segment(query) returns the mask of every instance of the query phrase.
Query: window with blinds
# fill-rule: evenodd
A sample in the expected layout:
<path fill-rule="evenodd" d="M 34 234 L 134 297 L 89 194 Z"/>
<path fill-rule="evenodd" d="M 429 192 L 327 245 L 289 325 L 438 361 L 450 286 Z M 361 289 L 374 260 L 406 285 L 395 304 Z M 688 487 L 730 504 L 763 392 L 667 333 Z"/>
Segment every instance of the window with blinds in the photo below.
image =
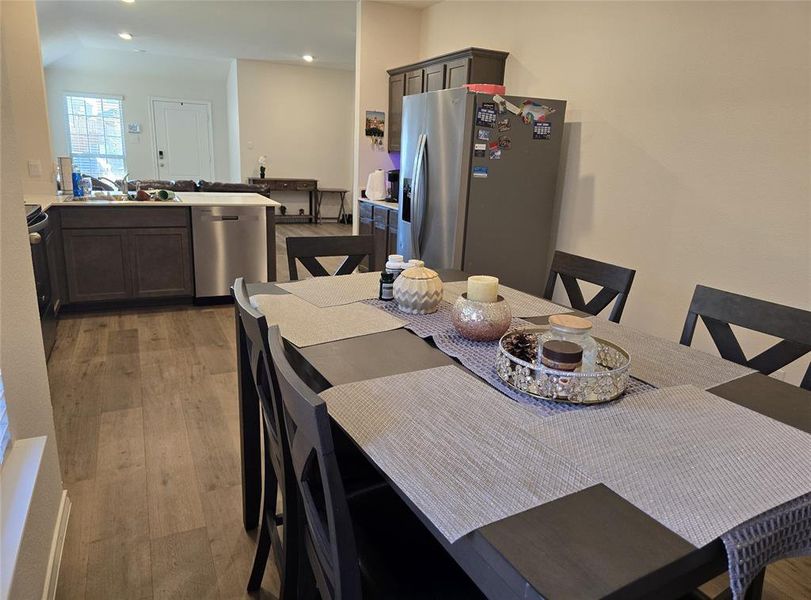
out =
<path fill-rule="evenodd" d="M 74 168 L 84 175 L 89 175 L 97 178 L 106 177 L 113 180 L 120 179 L 127 172 L 124 148 L 122 98 L 112 96 L 79 95 L 70 94 L 65 96 L 68 140 Z"/>
<path fill-rule="evenodd" d="M 7 410 L 4 392 L 4 387 L 2 378 L 2 374 L 0 374 L 0 465 L 4 462 L 7 450 L 10 444 L 10 433 Z"/>

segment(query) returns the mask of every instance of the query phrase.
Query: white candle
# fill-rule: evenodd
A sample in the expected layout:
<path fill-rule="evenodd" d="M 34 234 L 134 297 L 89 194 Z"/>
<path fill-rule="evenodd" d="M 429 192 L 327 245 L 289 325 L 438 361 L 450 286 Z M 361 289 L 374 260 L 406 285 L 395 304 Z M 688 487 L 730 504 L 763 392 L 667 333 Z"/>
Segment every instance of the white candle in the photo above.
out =
<path fill-rule="evenodd" d="M 492 303 L 497 301 L 499 280 L 496 277 L 480 275 L 482 276 L 472 276 L 468 278 L 467 291 L 467 298 L 472 301 Z"/>

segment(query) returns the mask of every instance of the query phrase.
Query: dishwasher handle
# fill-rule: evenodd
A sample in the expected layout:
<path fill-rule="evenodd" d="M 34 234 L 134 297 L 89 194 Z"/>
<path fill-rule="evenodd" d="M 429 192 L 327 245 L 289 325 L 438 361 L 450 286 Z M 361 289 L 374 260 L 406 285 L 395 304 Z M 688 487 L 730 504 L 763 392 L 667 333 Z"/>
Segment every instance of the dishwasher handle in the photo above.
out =
<path fill-rule="evenodd" d="M 232 221 L 258 221 L 260 217 L 253 215 L 215 215 L 205 214 L 198 217 L 203 221 L 213 222 Z"/>

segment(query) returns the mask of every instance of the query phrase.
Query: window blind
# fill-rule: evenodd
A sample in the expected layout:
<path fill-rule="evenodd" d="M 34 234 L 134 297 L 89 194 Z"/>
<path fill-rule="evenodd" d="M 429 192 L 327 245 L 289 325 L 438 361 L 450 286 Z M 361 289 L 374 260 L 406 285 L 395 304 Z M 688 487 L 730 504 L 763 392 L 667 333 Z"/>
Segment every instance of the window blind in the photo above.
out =
<path fill-rule="evenodd" d="M 67 127 L 71 156 L 75 168 L 84 175 L 90 175 L 94 177 L 106 177 L 114 180 L 120 178 L 126 173 L 123 130 L 123 110 L 121 98 L 105 96 L 81 95 L 70 94 L 65 96 Z"/>

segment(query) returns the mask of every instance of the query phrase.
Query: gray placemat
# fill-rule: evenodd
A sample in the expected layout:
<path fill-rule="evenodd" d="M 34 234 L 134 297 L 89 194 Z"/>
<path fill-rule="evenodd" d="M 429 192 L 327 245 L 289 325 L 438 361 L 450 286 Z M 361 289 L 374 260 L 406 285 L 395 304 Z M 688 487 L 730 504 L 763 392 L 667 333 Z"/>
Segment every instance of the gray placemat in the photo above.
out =
<path fill-rule="evenodd" d="M 509 303 L 511 311 L 513 317 L 537 317 L 570 312 L 573 310 L 556 304 L 549 301 L 503 285 L 499 285 L 499 293 Z M 452 305 L 459 296 L 467 291 L 467 280 L 463 281 L 443 283 L 443 299 Z"/>
<path fill-rule="evenodd" d="M 650 335 L 624 325 L 619 325 L 598 317 L 589 317 L 593 324 L 592 335 L 614 342 L 631 354 L 631 373 L 634 377 L 660 388 L 682 385 L 691 385 L 704 389 L 708 389 L 754 372 L 754 370 L 713 355 L 667 340 Z"/>
<path fill-rule="evenodd" d="M 732 403 L 692 386 L 681 386 L 647 392 L 587 411 L 572 412 L 532 421 L 540 439 L 590 477 L 605 484 L 624 498 L 696 546 L 701 547 L 748 520 L 811 491 L 811 435 Z"/>
<path fill-rule="evenodd" d="M 531 431 L 529 424 L 535 417 L 484 383 L 453 365 L 343 385 L 321 392 L 331 415 L 450 542 L 482 526 L 585 488 L 594 484 L 559 455 L 545 447 Z"/>
<path fill-rule="evenodd" d="M 396 329 L 404 326 L 403 321 L 385 312 L 368 305 L 360 303 L 320 308 L 292 294 L 252 295 L 251 301 L 267 318 L 269 324 L 278 324 L 282 335 L 298 347 L 302 347 Z"/>
<path fill-rule="evenodd" d="M 380 271 L 327 277 L 316 277 L 294 282 L 276 284 L 281 288 L 288 292 L 297 296 L 316 306 L 327 307 L 354 303 L 379 296 Z"/>

